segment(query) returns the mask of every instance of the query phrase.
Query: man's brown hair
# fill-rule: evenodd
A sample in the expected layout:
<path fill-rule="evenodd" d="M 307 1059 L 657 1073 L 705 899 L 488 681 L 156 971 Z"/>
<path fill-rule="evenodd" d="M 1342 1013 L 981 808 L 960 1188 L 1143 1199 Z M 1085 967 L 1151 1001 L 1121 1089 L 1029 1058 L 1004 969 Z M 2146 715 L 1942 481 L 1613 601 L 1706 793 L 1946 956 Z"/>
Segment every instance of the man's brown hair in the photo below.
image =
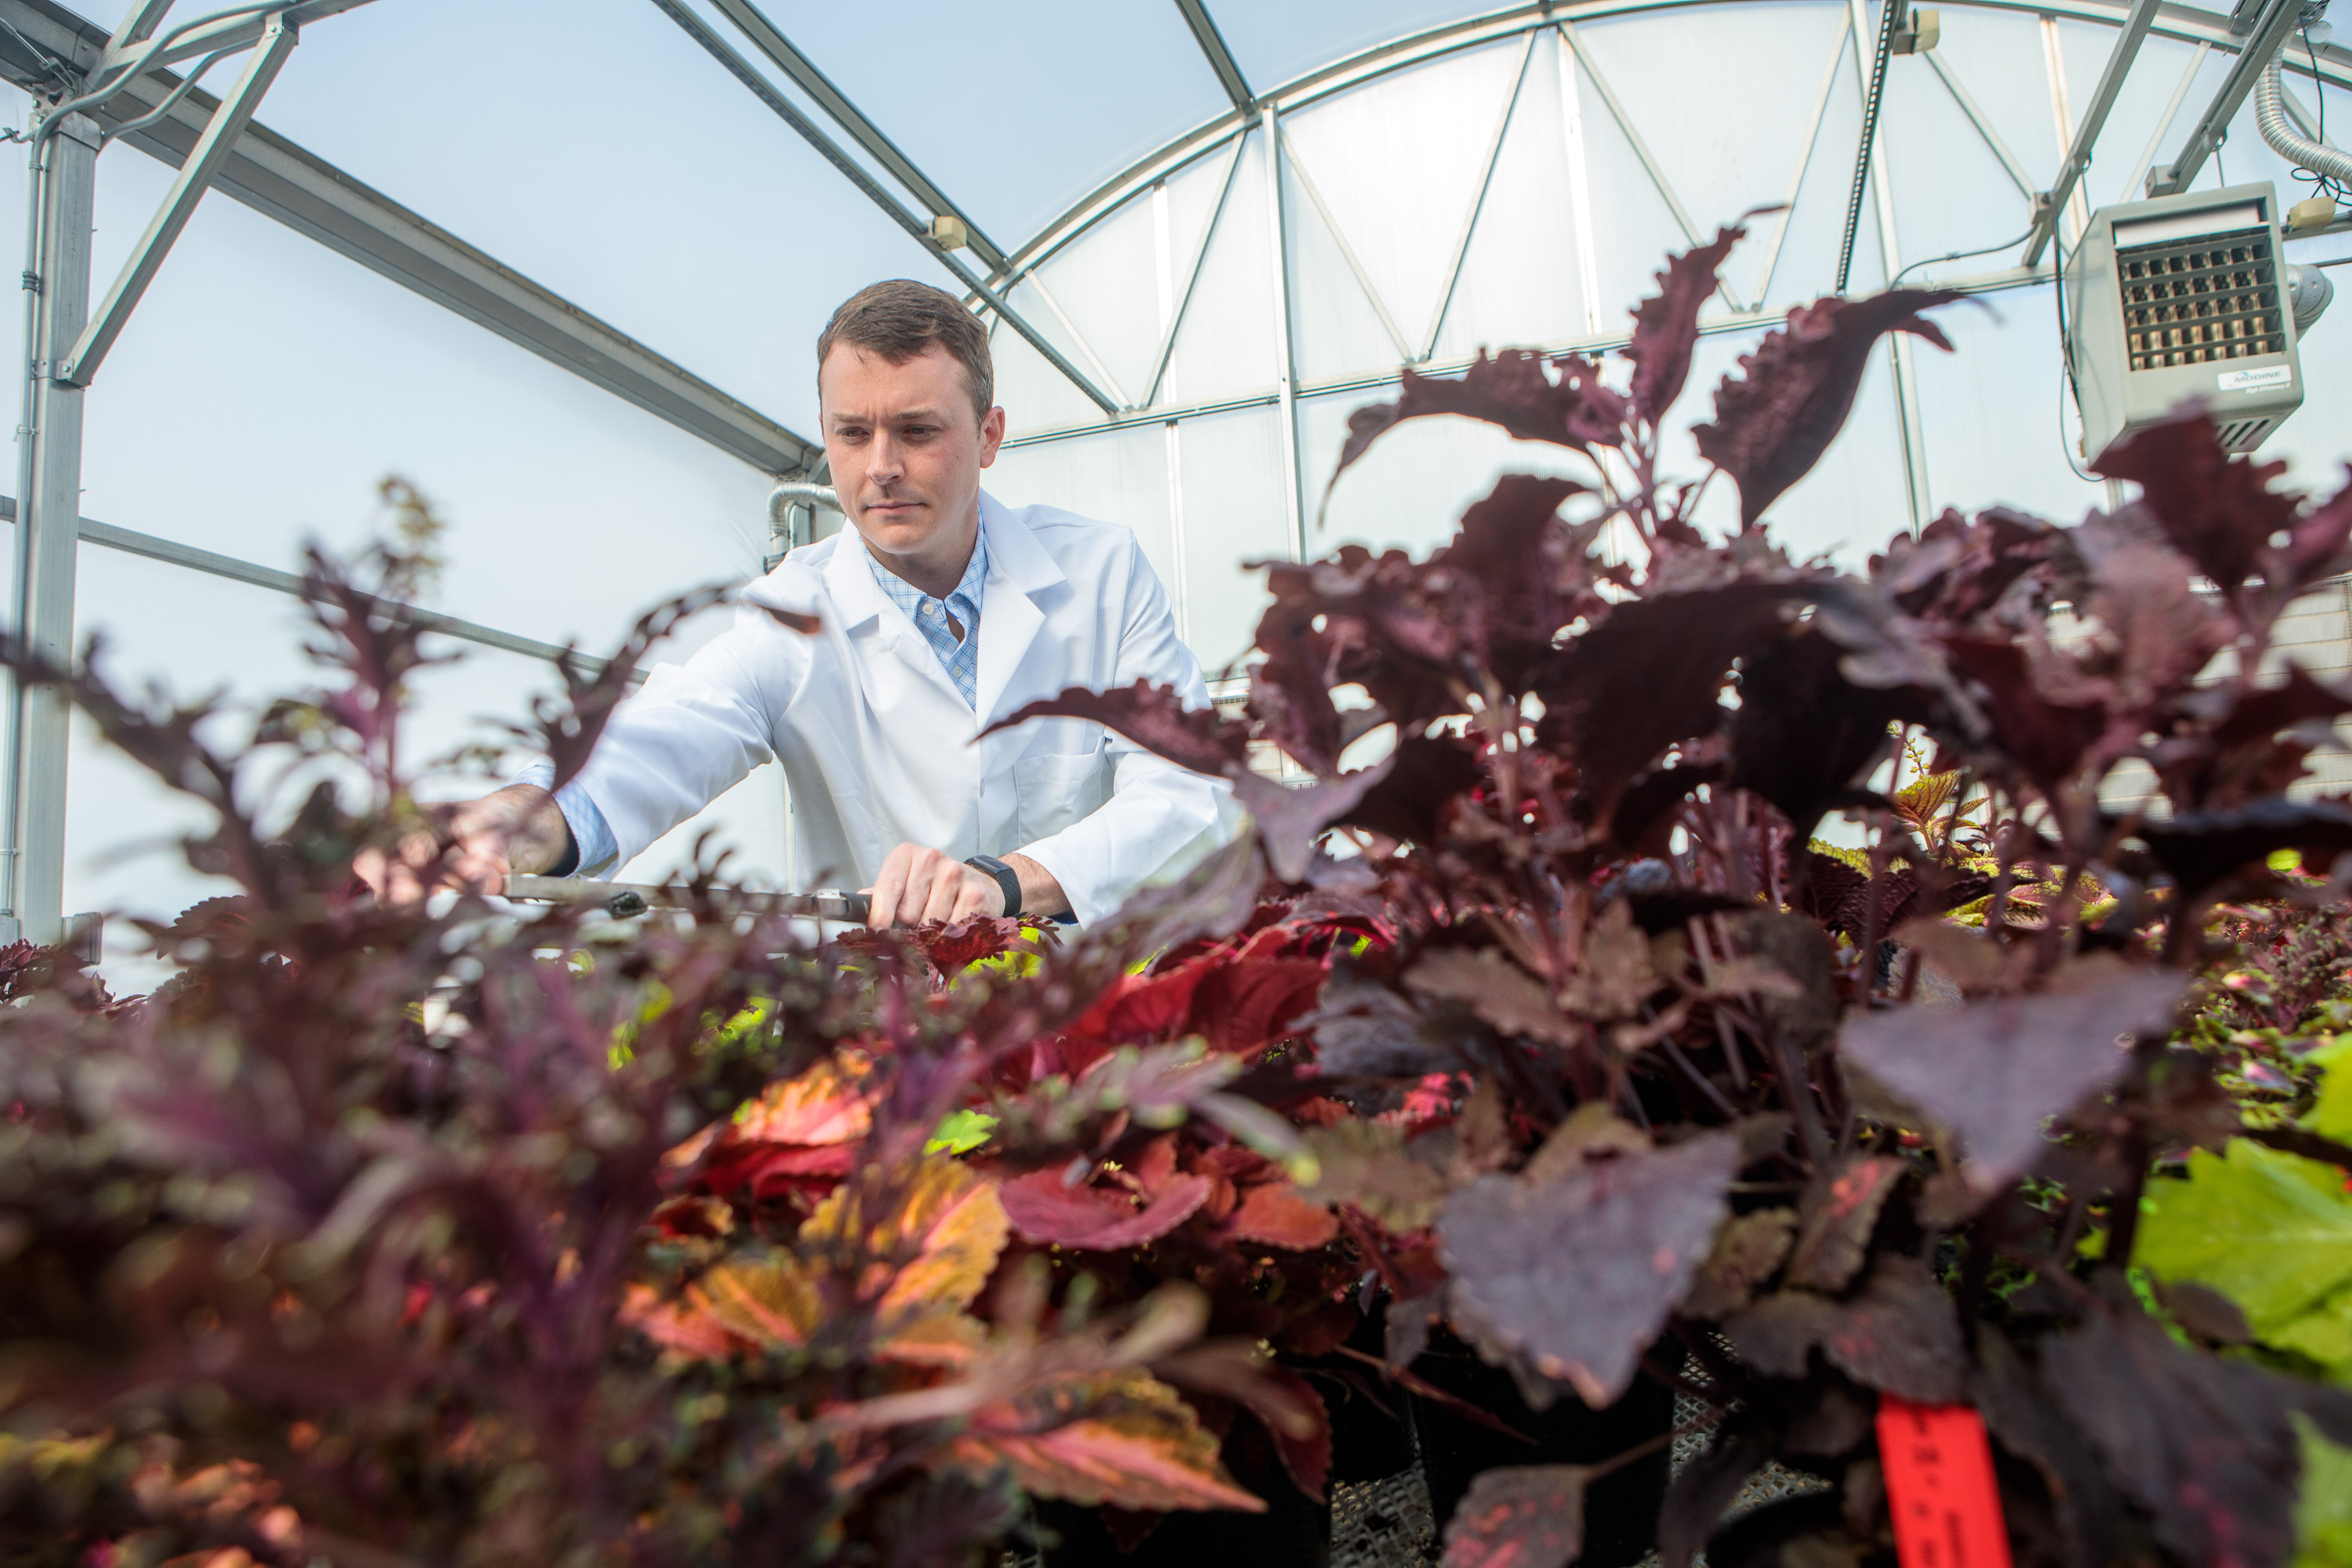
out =
<path fill-rule="evenodd" d="M 877 353 L 893 365 L 903 364 L 923 353 L 934 341 L 962 366 L 965 384 L 979 420 L 993 405 L 993 372 L 988 335 L 979 320 L 954 297 L 930 285 L 898 279 L 868 285 L 839 306 L 817 341 L 817 361 L 820 371 L 836 343 L 845 342 Z"/>

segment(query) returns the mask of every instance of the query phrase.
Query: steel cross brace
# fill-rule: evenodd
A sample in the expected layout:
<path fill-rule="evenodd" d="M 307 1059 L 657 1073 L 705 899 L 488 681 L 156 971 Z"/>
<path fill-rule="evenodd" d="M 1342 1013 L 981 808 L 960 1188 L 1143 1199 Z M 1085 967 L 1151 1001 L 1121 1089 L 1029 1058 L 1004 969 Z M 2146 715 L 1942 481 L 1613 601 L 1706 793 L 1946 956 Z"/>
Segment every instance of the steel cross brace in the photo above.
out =
<path fill-rule="evenodd" d="M 2064 163 L 2049 191 L 2036 195 L 2035 222 L 2023 258 L 2025 266 L 2035 266 L 2057 232 L 2066 205 L 2082 175 L 2089 168 L 2096 142 L 2159 9 L 2161 0 L 2135 0 L 2116 40 L 2091 102 L 2087 105 Z"/>
<path fill-rule="evenodd" d="M 298 29 L 281 13 L 268 17 L 245 71 L 218 108 L 111 289 L 63 362 L 49 367 L 52 378 L 66 385 L 88 387 L 175 243 L 298 42 Z"/>
<path fill-rule="evenodd" d="M 2210 156 L 2225 142 L 2230 123 L 2264 70 L 2298 24 L 2302 0 L 2266 0 L 2219 91 L 2189 134 L 2171 165 L 2150 172 L 2145 191 L 2149 198 L 2179 194 L 2189 186 Z"/>
<path fill-rule="evenodd" d="M 982 301 L 1106 415 L 1115 416 L 1121 412 L 1119 402 L 1102 390 L 1006 300 L 1004 295 L 976 274 L 933 236 L 929 225 L 905 206 L 697 14 L 677 0 L 651 0 L 656 5 L 881 210 L 935 257 L 970 293 Z"/>

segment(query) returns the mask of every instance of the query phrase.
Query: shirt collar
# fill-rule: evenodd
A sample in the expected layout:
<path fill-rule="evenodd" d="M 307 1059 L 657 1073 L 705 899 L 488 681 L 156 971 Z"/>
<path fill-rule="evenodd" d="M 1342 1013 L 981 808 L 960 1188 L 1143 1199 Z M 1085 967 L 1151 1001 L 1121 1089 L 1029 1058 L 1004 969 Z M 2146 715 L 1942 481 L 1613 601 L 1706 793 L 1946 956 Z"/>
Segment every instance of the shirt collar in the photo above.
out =
<path fill-rule="evenodd" d="M 876 584 L 892 599 L 911 613 L 926 598 L 931 596 L 887 568 L 858 538 L 855 547 L 865 557 Z M 962 597 L 977 611 L 982 605 L 987 565 L 987 542 L 985 527 L 976 531 L 975 544 L 969 563 L 957 585 L 946 597 Z"/>

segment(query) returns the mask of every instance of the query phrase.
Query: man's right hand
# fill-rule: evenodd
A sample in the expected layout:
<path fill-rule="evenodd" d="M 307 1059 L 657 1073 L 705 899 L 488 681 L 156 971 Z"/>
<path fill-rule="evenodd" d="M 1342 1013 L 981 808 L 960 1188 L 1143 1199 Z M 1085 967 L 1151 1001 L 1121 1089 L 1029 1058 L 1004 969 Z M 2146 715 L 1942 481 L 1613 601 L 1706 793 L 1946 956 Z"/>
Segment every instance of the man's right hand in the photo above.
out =
<path fill-rule="evenodd" d="M 570 829 L 551 793 L 535 784 L 514 784 L 475 801 L 428 805 L 420 809 L 426 824 L 401 839 L 389 852 L 371 848 L 355 858 L 354 869 L 383 902 L 400 907 L 415 903 L 441 888 L 497 895 L 509 874 L 539 873 L 561 862 L 571 839 Z"/>

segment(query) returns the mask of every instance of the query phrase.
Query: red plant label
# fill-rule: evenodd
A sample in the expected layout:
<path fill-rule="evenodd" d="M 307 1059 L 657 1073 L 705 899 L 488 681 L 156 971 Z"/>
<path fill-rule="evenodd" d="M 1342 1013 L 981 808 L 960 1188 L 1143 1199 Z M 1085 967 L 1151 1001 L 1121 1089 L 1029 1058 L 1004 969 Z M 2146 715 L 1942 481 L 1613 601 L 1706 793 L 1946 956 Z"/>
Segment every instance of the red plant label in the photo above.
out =
<path fill-rule="evenodd" d="M 1983 1422 L 1976 1409 L 1963 1405 L 1923 1405 L 1884 1394 L 1875 1424 L 1901 1568 L 2011 1568 L 2011 1559 Z"/>

